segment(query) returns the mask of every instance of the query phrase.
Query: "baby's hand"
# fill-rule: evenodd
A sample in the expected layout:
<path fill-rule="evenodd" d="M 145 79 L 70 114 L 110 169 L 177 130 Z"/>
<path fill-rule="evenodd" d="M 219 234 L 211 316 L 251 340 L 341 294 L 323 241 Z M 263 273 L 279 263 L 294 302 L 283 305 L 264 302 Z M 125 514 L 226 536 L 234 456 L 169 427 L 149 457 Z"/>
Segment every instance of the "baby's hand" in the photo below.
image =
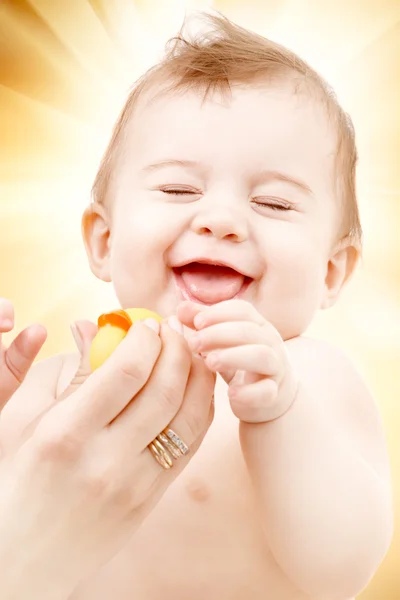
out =
<path fill-rule="evenodd" d="M 250 423 L 257 423 L 272 420 L 284 414 L 294 401 L 297 389 L 297 381 L 289 362 L 288 355 L 283 341 L 277 330 L 248 302 L 241 300 L 229 300 L 210 306 L 184 302 L 178 307 L 178 317 L 184 325 L 193 329 L 195 333 L 190 337 L 189 344 L 192 350 L 205 358 L 206 365 L 213 371 L 220 373 L 229 385 L 228 394 L 233 413 L 241 420 Z"/>

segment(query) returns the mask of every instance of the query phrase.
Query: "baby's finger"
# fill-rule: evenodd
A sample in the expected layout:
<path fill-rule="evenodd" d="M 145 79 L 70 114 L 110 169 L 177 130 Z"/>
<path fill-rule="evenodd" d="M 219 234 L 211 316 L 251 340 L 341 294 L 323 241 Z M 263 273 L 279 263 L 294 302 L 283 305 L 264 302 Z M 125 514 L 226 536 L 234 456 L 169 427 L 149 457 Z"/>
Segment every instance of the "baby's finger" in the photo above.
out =
<path fill-rule="evenodd" d="M 186 306 L 191 303 L 185 302 L 178 306 L 177 314 L 178 318 L 186 325 L 190 315 L 193 322 L 193 326 L 197 329 L 202 329 L 211 325 L 218 323 L 230 321 L 252 321 L 261 325 L 266 322 L 260 313 L 255 309 L 253 305 L 246 301 L 234 299 L 221 302 L 211 306 L 199 305 L 195 305 L 191 307 Z"/>
<path fill-rule="evenodd" d="M 261 345 L 251 344 L 244 346 L 238 346 L 212 352 L 205 359 L 206 364 L 212 371 L 240 370 L 261 375 L 273 377 L 278 377 L 282 369 L 277 355 L 273 349 L 266 345 Z"/>
<path fill-rule="evenodd" d="M 255 423 L 268 421 L 274 418 L 274 407 L 276 411 L 276 402 L 278 394 L 278 385 L 274 379 L 265 378 L 261 380 L 250 384 L 235 386 L 233 385 L 228 388 L 228 395 L 233 413 L 242 421 L 250 423 Z"/>
<path fill-rule="evenodd" d="M 204 310 L 207 306 L 193 302 L 189 301 L 183 301 L 178 307 L 177 312 L 177 316 L 180 322 L 187 327 L 191 329 L 195 329 L 194 319 L 200 312 Z"/>
<path fill-rule="evenodd" d="M 226 348 L 234 346 L 250 344 L 257 344 L 272 345 L 276 342 L 274 333 L 271 331 L 272 327 L 267 323 L 260 325 L 250 321 L 238 321 L 234 322 L 225 322 L 212 325 L 193 334 L 188 341 L 189 345 L 193 352 L 199 353 L 208 352 L 220 348 Z"/>
<path fill-rule="evenodd" d="M 278 401 L 278 383 L 273 379 L 269 378 L 265 378 L 257 382 L 244 385 L 235 386 L 233 385 L 228 388 L 228 395 L 231 407 L 233 412 L 241 421 L 249 423 L 260 423 L 270 421 L 279 417 L 288 411 L 294 400 L 294 396 L 289 394 L 285 396 L 284 401 Z"/>
<path fill-rule="evenodd" d="M 0 371 L 0 410 L 19 387 L 43 345 L 47 337 L 47 333 L 44 327 L 40 325 L 32 325 L 24 330 L 17 336 L 8 349 L 4 351 L 4 356 Z"/>

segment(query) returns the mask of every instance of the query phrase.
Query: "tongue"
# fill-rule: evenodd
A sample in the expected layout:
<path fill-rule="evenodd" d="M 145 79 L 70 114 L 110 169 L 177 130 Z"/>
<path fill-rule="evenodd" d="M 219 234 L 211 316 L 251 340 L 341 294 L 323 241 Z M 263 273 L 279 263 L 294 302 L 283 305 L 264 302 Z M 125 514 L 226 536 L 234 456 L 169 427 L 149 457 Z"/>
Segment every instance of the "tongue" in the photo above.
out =
<path fill-rule="evenodd" d="M 180 272 L 184 284 L 193 297 L 201 302 L 209 304 L 219 302 L 233 298 L 240 290 L 244 282 L 244 276 L 232 269 L 228 267 L 196 263 L 192 263 L 182 268 Z"/>

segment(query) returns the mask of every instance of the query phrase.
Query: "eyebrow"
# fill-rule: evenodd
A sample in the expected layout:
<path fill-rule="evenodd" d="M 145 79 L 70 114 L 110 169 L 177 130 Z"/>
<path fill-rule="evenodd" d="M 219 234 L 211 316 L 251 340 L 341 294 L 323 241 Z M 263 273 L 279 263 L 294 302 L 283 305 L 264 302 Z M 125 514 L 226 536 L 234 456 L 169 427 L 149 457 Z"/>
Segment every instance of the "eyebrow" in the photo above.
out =
<path fill-rule="evenodd" d="M 280 171 L 274 170 L 262 170 L 257 174 L 256 178 L 258 182 L 263 182 L 280 181 L 291 184 L 309 195 L 314 196 L 314 194 L 310 186 L 300 179 L 292 176 Z M 170 159 L 164 159 L 148 165 L 142 168 L 142 172 L 152 172 L 170 166 L 177 166 L 191 168 L 199 167 L 199 162 L 190 160 Z"/>
<path fill-rule="evenodd" d="M 281 181 L 292 185 L 312 196 L 314 196 L 314 192 L 312 190 L 309 185 L 302 180 L 280 171 L 272 170 L 261 170 L 257 175 L 257 181 L 262 182 Z"/>
<path fill-rule="evenodd" d="M 163 168 L 170 166 L 174 166 L 189 167 L 193 168 L 199 166 L 199 163 L 196 161 L 187 160 L 171 159 L 166 159 L 147 165 L 141 169 L 144 172 L 151 172 Z"/>

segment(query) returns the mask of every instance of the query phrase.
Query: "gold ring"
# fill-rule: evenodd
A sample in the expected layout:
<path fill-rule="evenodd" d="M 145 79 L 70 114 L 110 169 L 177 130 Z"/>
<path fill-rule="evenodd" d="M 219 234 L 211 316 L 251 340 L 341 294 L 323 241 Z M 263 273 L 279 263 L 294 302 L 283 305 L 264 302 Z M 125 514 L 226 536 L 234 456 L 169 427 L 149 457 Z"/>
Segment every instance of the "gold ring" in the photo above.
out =
<path fill-rule="evenodd" d="M 179 449 L 173 444 L 167 436 L 167 435 L 162 432 L 158 435 L 156 439 L 165 447 L 174 459 L 178 459 L 181 455 L 181 453 Z"/>
<path fill-rule="evenodd" d="M 148 447 L 154 457 L 161 466 L 165 469 L 170 469 L 173 463 L 171 457 L 167 452 L 163 446 L 156 440 L 152 441 Z M 161 451 L 160 449 L 161 446 Z"/>
<path fill-rule="evenodd" d="M 188 446 L 181 439 L 172 429 L 168 428 L 162 432 L 150 443 L 148 447 L 154 457 L 163 468 L 167 470 L 173 466 L 173 459 L 176 459 L 183 455 L 187 454 L 189 450 Z"/>

